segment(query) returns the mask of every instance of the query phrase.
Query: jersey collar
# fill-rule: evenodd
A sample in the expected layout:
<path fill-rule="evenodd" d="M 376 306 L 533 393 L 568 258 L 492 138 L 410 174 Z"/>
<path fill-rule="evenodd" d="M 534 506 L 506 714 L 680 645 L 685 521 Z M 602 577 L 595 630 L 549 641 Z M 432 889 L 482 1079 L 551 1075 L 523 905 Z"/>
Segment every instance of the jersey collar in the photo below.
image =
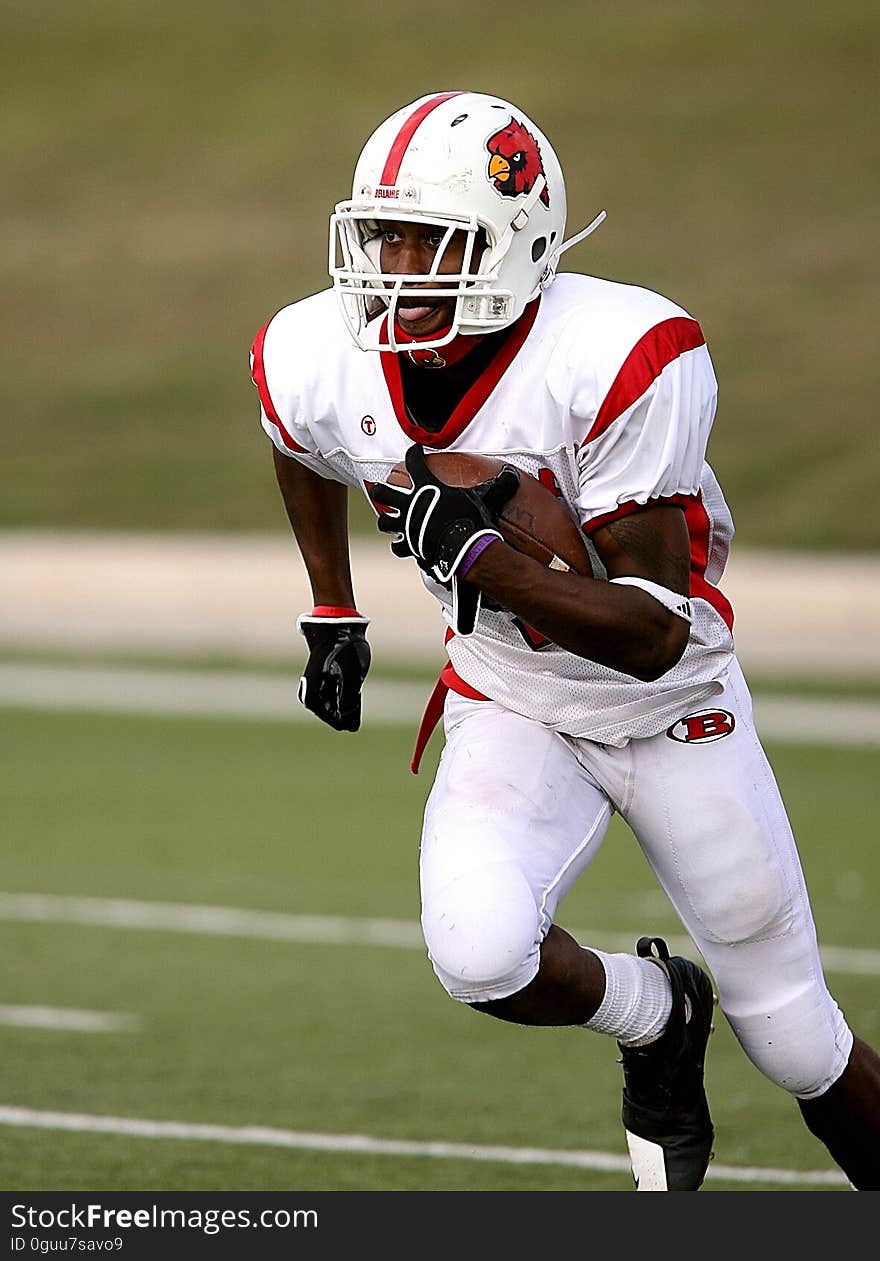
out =
<path fill-rule="evenodd" d="M 540 302 L 540 294 L 527 307 L 496 354 L 462 398 L 441 430 L 435 432 L 423 429 L 411 420 L 405 406 L 398 353 L 382 350 L 380 354 L 381 365 L 396 418 L 402 430 L 412 441 L 434 449 L 446 448 L 459 437 L 489 397 L 523 345 L 536 319 Z M 379 333 L 379 346 L 388 345 L 387 317 L 383 320 Z"/>

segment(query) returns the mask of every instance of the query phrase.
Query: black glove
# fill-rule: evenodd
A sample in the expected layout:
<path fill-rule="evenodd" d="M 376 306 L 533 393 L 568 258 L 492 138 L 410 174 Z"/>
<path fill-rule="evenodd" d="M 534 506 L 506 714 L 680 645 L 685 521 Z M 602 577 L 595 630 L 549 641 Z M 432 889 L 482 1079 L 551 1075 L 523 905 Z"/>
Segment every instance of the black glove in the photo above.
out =
<path fill-rule="evenodd" d="M 305 638 L 310 654 L 299 684 L 298 698 L 305 707 L 336 730 L 357 731 L 360 725 L 361 713 L 361 689 L 370 665 L 371 651 L 365 636 L 368 618 L 353 615 L 337 617 L 303 614 L 297 619 L 297 627 Z"/>
<path fill-rule="evenodd" d="M 511 466 L 506 466 L 493 478 L 472 488 L 454 487 L 440 481 L 429 469 L 422 446 L 415 444 L 406 451 L 405 462 L 412 484 L 410 489 L 377 482 L 369 491 L 375 505 L 393 510 L 379 514 L 378 527 L 382 532 L 395 534 L 390 550 L 399 557 L 413 556 L 423 570 L 453 591 L 453 624 L 457 633 L 465 635 L 472 633 L 479 613 L 480 593 L 477 588 L 457 576 L 458 568 L 474 542 L 481 537 L 502 537 L 496 526 L 496 515 L 519 487 L 519 472 Z"/>
<path fill-rule="evenodd" d="M 422 446 L 415 444 L 406 451 L 405 462 L 412 484 L 410 489 L 379 482 L 370 488 L 370 499 L 378 506 L 393 509 L 378 516 L 379 531 L 402 536 L 391 545 L 396 555 L 413 555 L 440 583 L 446 583 L 453 577 L 472 544 L 482 536 L 502 537 L 496 526 L 496 515 L 519 486 L 519 472 L 511 466 L 505 466 L 498 475 L 476 487 L 466 488 L 449 486 L 438 479 L 429 469 Z"/>

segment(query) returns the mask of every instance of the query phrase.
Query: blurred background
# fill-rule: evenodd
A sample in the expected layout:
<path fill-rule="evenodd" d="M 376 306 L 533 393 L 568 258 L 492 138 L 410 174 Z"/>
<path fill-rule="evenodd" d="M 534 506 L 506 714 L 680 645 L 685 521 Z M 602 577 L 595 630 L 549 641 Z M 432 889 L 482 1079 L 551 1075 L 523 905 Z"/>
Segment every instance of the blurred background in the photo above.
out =
<path fill-rule="evenodd" d="M 507 3 L 499 8 L 449 0 L 440 9 L 397 2 L 368 6 L 343 0 L 325 8 L 268 0 L 256 12 L 232 0 L 89 0 L 27 4 L 6 0 L 2 6 L 3 149 L 3 524 L 140 529 L 276 529 L 282 524 L 257 423 L 246 358 L 254 332 L 282 305 L 326 286 L 327 220 L 334 202 L 349 193 L 354 161 L 372 128 L 401 104 L 433 90 L 466 87 L 505 95 L 538 121 L 555 145 L 566 173 L 572 232 L 605 207 L 609 217 L 598 233 L 566 260 L 568 267 L 663 291 L 702 321 L 722 388 L 712 455 L 748 545 L 868 549 L 880 543 L 879 517 L 859 510 L 874 499 L 880 456 L 874 435 L 880 364 L 875 343 L 878 277 L 877 8 L 862 0 L 812 4 L 596 3 Z"/>
<path fill-rule="evenodd" d="M 571 1056 L 548 1057 L 545 1041 L 483 1026 L 444 1000 L 419 954 L 414 849 L 430 765 L 413 781 L 406 764 L 425 689 L 441 660 L 439 623 L 406 567 L 390 568 L 365 505 L 352 504 L 356 583 L 372 619 L 376 666 L 357 743 L 293 721 L 300 646 L 291 621 L 309 600 L 276 487 L 247 362 L 252 336 L 279 307 L 326 286 L 328 214 L 348 192 L 358 150 L 380 120 L 418 95 L 458 87 L 499 93 L 531 115 L 552 140 L 566 172 L 571 233 L 604 208 L 609 218 L 565 266 L 662 291 L 701 321 L 721 386 L 710 456 L 738 526 L 728 589 L 775 760 L 816 879 L 815 901 L 863 1037 L 877 1030 L 876 873 L 868 845 L 878 732 L 878 422 L 878 7 L 863 0 L 624 3 L 385 4 L 153 0 L 2 0 L 0 265 L 5 300 L 0 311 L 0 690 L 8 844 L 2 887 L 4 1075 L 0 1167 L 8 1186 L 473 1186 L 474 1168 L 379 1156 L 301 1156 L 158 1142 L 55 1135 L 46 1110 L 430 1138 L 615 1151 L 591 1173 L 480 1165 L 486 1188 L 627 1187 L 617 1128 L 615 1058 L 577 1043 L 578 1060 L 609 1088 L 589 1117 L 571 1114 Z M 717 1053 L 726 1163 L 818 1171 L 835 1172 L 722 1031 Z M 629 841 L 615 831 L 569 914 L 614 942 L 675 925 Z M 232 920 L 208 938 L 184 935 L 182 905 L 288 917 L 281 922 Z M 97 1035 L 36 1020 L 33 1010 L 123 1012 L 130 1024 Z M 363 927 L 377 916 L 400 924 L 410 956 Z M 315 929 L 312 939 L 296 915 L 354 917 Z M 526 1107 L 518 1082 L 538 1080 L 547 1088 Z M 395 1031 L 395 1052 L 371 1025 L 377 1015 Z M 757 1114 L 776 1118 L 771 1140 L 753 1128 Z M 439 1058 L 430 1092 L 417 1065 Z"/>

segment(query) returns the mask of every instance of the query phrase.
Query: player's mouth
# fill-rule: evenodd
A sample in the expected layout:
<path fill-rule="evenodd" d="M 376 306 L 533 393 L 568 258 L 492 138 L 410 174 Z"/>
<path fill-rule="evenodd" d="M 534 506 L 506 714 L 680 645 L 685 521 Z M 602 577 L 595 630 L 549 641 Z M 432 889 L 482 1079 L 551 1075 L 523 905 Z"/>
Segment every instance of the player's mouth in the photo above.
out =
<path fill-rule="evenodd" d="M 396 318 L 405 330 L 414 334 L 426 334 L 433 332 L 449 323 L 454 303 L 439 299 L 431 303 L 420 304 L 410 301 L 398 303 L 396 310 Z"/>
<path fill-rule="evenodd" d="M 429 317 L 434 312 L 435 308 L 431 305 L 409 306 L 403 306 L 398 304 L 398 317 L 402 322 L 409 323 L 417 323 Z"/>

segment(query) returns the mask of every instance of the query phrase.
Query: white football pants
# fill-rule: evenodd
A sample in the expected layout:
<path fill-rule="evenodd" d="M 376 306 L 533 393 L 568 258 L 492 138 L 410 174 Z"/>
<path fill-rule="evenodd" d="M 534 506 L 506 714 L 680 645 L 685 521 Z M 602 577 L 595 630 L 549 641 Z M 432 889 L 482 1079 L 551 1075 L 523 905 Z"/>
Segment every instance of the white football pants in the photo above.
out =
<path fill-rule="evenodd" d="M 852 1033 L 824 981 L 812 915 L 797 849 L 776 782 L 753 726 L 751 698 L 736 662 L 723 693 L 695 706 L 669 731 L 616 748 L 564 736 L 490 702 L 469 700 L 449 692 L 444 715 L 446 743 L 426 807 L 421 850 L 422 923 L 431 964 L 450 996 L 463 1002 L 483 1002 L 509 996 L 526 986 L 538 972 L 540 948 L 560 901 L 596 855 L 614 809 L 627 821 L 661 885 L 713 974 L 722 1010 L 748 1057 L 768 1078 L 804 1099 L 823 1093 L 843 1072 L 852 1046 Z"/>

